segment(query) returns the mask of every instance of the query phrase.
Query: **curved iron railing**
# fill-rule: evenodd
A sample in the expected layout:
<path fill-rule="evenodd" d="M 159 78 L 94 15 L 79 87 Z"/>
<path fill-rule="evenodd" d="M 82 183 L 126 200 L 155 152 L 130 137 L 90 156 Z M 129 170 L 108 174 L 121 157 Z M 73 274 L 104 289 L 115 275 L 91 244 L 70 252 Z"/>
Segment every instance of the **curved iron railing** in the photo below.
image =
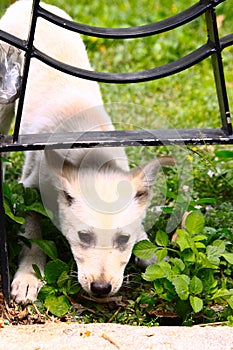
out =
<path fill-rule="evenodd" d="M 53 148 L 110 146 L 143 145 L 155 146 L 165 144 L 228 144 L 233 144 L 232 126 L 221 54 L 224 49 L 233 44 L 233 33 L 219 39 L 216 17 L 215 7 L 226 0 L 201 0 L 181 13 L 158 22 L 141 26 L 126 28 L 103 28 L 90 26 L 63 19 L 47 11 L 40 6 L 40 0 L 34 0 L 33 4 L 31 24 L 28 40 L 24 41 L 10 34 L 0 30 L 0 39 L 26 52 L 21 90 L 16 117 L 13 135 L 0 135 L 0 152 L 24 150 L 22 151 L 43 149 L 47 146 Z M 134 83 L 158 79 L 177 73 L 190 67 L 207 58 L 211 57 L 216 86 L 216 91 L 218 98 L 222 127 L 217 129 L 181 129 L 175 132 L 171 129 L 167 130 L 153 130 L 115 131 L 78 133 L 56 134 L 51 139 L 51 134 L 19 135 L 23 106 L 31 58 L 36 58 L 56 69 L 80 78 L 110 83 Z M 176 61 L 151 69 L 138 72 L 124 73 L 93 72 L 70 66 L 51 58 L 44 52 L 40 52 L 34 45 L 34 36 L 38 17 L 41 17 L 67 30 L 71 30 L 89 36 L 116 39 L 123 39 L 144 37 L 159 34 L 181 26 L 199 17 L 205 13 L 208 36 L 206 44 Z M 4 214 L 2 186 L 0 186 L 0 250 L 2 281 L 5 298 L 9 303 L 9 277 L 6 238 L 4 224 Z M 2 184 L 2 174 L 0 168 L 0 185 Z"/>

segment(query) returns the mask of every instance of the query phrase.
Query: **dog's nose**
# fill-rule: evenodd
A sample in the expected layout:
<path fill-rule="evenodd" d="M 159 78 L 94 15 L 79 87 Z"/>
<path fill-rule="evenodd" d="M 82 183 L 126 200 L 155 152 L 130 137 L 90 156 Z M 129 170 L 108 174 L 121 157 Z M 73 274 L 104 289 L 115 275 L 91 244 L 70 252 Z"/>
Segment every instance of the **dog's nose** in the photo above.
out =
<path fill-rule="evenodd" d="M 112 286 L 110 283 L 106 282 L 103 283 L 98 281 L 95 281 L 91 283 L 91 292 L 96 295 L 100 296 L 104 296 L 109 294 L 111 292 Z"/>

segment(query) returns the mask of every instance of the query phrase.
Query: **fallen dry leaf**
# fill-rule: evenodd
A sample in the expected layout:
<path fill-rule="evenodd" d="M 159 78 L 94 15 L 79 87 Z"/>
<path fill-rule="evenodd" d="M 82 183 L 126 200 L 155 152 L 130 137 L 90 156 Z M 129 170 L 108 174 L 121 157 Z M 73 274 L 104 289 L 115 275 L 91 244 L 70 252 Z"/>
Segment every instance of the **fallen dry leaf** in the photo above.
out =
<path fill-rule="evenodd" d="M 113 345 L 118 349 L 120 349 L 120 348 L 116 343 L 116 342 L 112 340 L 109 336 L 104 333 L 102 333 L 101 337 L 112 344 Z"/>

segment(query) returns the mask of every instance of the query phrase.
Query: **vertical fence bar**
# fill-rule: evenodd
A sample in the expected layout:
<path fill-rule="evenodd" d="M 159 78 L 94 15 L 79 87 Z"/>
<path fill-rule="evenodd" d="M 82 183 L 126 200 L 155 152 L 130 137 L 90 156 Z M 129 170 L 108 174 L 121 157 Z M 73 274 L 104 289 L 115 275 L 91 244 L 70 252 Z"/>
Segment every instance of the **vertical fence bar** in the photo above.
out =
<path fill-rule="evenodd" d="M 24 66 L 23 71 L 23 76 L 21 89 L 18 106 L 17 110 L 15 123 L 13 137 L 13 142 L 17 142 L 18 140 L 19 133 L 21 122 L 23 108 L 26 89 L 28 76 L 33 50 L 33 45 L 36 26 L 38 15 L 38 10 L 40 2 L 40 0 L 34 0 L 33 2 L 31 19 L 31 23 L 30 27 L 29 34 L 26 46 L 26 50 Z"/>
<path fill-rule="evenodd" d="M 213 69 L 216 88 L 217 93 L 220 112 L 222 123 L 222 128 L 224 132 L 228 135 L 232 135 L 232 126 L 227 93 L 223 66 L 221 49 L 220 44 L 216 17 L 216 13 L 214 8 L 213 8 L 206 12 L 206 22 L 208 33 L 208 37 L 215 49 L 215 52 L 211 55 Z"/>
<path fill-rule="evenodd" d="M 2 285 L 3 293 L 5 301 L 9 304 L 10 302 L 10 283 L 9 270 L 8 255 L 7 242 L 5 226 L 5 214 L 4 205 L 3 184 L 3 174 L 2 159 L 2 155 L 0 152 L 0 257 L 1 273 Z"/>

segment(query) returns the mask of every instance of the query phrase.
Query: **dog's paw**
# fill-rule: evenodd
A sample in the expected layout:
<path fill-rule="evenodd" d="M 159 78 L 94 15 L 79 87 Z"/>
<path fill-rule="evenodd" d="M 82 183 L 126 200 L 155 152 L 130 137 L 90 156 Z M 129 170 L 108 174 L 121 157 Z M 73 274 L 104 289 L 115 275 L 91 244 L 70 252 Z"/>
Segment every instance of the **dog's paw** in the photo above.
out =
<path fill-rule="evenodd" d="M 22 303 L 27 304 L 27 303 L 35 301 L 39 292 L 39 291 L 43 285 L 43 282 L 36 277 L 33 273 L 20 273 L 18 272 L 14 278 L 14 279 L 11 286 L 11 295 L 13 299 L 16 303 Z"/>

